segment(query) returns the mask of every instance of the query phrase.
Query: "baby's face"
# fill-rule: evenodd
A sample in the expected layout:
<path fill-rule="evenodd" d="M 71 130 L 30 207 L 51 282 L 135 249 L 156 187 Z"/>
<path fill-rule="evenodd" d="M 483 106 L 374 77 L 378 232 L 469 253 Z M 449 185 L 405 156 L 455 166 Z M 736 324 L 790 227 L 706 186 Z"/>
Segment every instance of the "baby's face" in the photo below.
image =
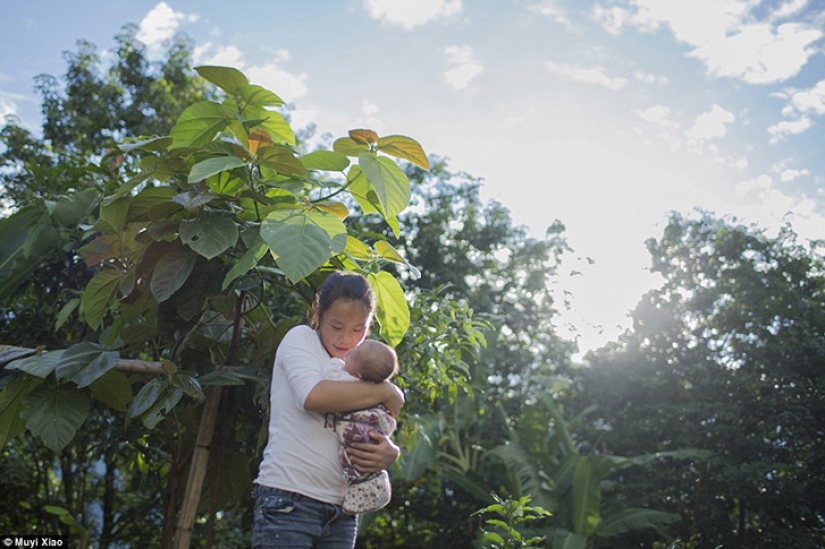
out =
<path fill-rule="evenodd" d="M 360 377 L 360 362 L 358 357 L 360 346 L 349 351 L 344 358 L 344 370 L 349 374 L 355 377 Z"/>

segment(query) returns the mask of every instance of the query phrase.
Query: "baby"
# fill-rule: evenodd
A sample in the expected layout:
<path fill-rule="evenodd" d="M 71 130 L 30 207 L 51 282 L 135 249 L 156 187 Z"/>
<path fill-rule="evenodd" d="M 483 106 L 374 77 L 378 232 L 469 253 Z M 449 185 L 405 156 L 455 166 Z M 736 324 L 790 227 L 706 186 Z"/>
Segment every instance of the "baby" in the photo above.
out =
<path fill-rule="evenodd" d="M 350 514 L 361 514 L 375 511 L 387 505 L 391 498 L 391 486 L 388 473 L 384 471 L 362 474 L 355 469 L 349 459 L 346 450 L 354 442 L 371 441 L 370 431 L 377 431 L 387 436 L 393 435 L 397 423 L 382 404 L 366 409 L 343 413 L 335 414 L 332 424 L 339 439 L 339 460 L 343 469 L 343 474 L 348 483 L 342 506 L 344 511 Z M 398 363 L 396 354 L 393 348 L 383 343 L 372 340 L 365 340 L 348 354 L 342 366 L 340 359 L 334 359 L 343 370 L 351 376 L 365 382 L 379 383 L 388 380 L 398 373 Z"/>

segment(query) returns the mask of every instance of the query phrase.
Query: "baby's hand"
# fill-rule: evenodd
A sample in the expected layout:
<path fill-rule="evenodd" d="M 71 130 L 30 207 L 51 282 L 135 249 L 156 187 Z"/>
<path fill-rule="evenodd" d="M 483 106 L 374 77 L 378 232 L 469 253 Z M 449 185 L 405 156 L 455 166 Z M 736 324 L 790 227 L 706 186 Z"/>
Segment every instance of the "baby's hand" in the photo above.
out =
<path fill-rule="evenodd" d="M 389 382 L 385 382 L 390 389 L 389 396 L 385 399 L 383 403 L 387 409 L 388 412 L 394 417 L 396 417 L 405 403 L 405 396 L 402 390 L 395 385 Z"/>

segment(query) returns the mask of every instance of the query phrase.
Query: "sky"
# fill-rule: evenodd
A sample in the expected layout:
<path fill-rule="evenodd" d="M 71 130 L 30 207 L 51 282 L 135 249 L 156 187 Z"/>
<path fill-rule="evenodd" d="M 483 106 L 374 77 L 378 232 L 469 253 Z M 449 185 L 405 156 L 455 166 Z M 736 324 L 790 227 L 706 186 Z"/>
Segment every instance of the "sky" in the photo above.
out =
<path fill-rule="evenodd" d="M 574 252 L 566 261 L 554 289 L 573 295 L 570 309 L 561 307 L 560 335 L 578 339 L 582 352 L 608 343 L 630 325 L 629 314 L 644 292 L 662 283 L 650 270 L 645 240 L 660 237 L 670 212 L 696 217 L 697 208 L 772 232 L 787 222 L 803 239 L 825 238 L 825 132 L 825 0 L 247 0 L 243 2 L 204 0 L 59 1 L 29 0 L 0 6 L 0 116 L 15 115 L 24 126 L 38 133 L 40 97 L 32 89 L 37 74 L 63 75 L 66 68 L 64 51 L 77 51 L 77 40 L 92 42 L 104 60 L 110 57 L 115 37 L 126 23 L 135 23 L 151 57 L 162 56 L 164 41 L 181 32 L 193 40 L 195 64 L 234 66 L 253 82 L 272 90 L 291 104 L 294 128 L 313 122 L 321 133 L 341 138 L 349 129 L 370 128 L 382 135 L 399 134 L 415 137 L 428 153 L 449 159 L 449 169 L 482 179 L 481 198 L 500 202 L 510 210 L 514 222 L 539 239 L 557 218 L 566 226 L 565 236 Z"/>

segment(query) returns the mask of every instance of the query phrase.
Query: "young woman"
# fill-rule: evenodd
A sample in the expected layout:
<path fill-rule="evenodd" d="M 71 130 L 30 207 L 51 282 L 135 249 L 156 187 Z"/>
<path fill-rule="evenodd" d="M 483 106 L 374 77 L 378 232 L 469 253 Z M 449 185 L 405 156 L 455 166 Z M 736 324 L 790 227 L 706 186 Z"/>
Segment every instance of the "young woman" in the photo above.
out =
<path fill-rule="evenodd" d="M 369 332 L 375 307 L 374 293 L 366 279 L 358 274 L 332 273 L 323 284 L 313 308 L 313 323 L 309 326 L 298 326 L 289 331 L 278 347 L 273 370 L 270 400 L 269 437 L 256 483 L 252 543 L 253 549 L 353 549 L 355 542 L 357 523 L 355 516 L 344 513 L 340 506 L 347 487 L 338 458 L 338 441 L 334 431 L 325 426 L 325 414 L 365 408 L 383 403 L 394 416 L 404 404 L 404 394 L 392 383 L 362 383 L 324 379 L 324 372 L 332 358 L 344 359 L 348 352 L 362 342 Z M 398 458 L 400 450 L 389 438 L 375 433 L 372 441 L 354 445 L 349 454 L 351 462 L 361 473 L 378 472 L 386 468 Z"/>

